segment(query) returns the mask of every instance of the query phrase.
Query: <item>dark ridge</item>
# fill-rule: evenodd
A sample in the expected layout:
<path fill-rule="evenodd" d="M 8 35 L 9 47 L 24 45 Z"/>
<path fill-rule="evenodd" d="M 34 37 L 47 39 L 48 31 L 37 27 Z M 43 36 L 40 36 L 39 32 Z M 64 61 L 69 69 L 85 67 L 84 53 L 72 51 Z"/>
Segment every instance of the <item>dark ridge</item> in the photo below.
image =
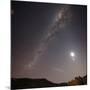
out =
<path fill-rule="evenodd" d="M 11 78 L 11 89 L 13 90 L 17 89 L 21 89 L 34 88 L 39 88 L 52 87 L 66 86 L 82 85 L 86 85 L 87 83 L 87 75 L 83 77 L 78 76 L 80 77 L 75 77 L 75 79 L 68 82 L 64 82 L 59 84 L 53 83 L 49 81 L 46 79 L 34 79 L 22 78 L 18 78 L 20 79 L 16 78 L 18 79 L 14 78 Z"/>

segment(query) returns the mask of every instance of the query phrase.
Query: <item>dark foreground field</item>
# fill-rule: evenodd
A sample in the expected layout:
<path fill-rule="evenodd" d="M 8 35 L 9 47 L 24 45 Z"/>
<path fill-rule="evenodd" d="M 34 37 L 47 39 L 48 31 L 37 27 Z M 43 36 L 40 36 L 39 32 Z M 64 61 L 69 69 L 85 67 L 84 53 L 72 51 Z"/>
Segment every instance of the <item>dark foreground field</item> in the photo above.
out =
<path fill-rule="evenodd" d="M 68 86 L 81 85 L 86 85 L 87 83 L 87 76 L 82 77 L 78 76 L 80 77 L 75 77 L 75 79 L 68 82 L 64 82 L 59 84 L 53 83 L 45 79 L 34 79 L 22 78 L 18 79 L 12 78 L 11 81 L 11 88 L 12 90 L 19 89 L 33 88 L 37 88 L 48 87 L 55 87 L 64 86 Z"/>

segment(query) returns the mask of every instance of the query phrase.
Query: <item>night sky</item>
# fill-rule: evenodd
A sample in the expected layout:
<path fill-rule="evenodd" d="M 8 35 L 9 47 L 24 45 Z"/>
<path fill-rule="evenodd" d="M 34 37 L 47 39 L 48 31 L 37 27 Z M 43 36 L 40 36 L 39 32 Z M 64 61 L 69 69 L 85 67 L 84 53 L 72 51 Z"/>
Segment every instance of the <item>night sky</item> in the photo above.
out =
<path fill-rule="evenodd" d="M 48 80 L 56 83 L 65 82 L 69 81 L 73 79 L 77 76 L 83 76 L 87 74 L 87 6 L 83 5 L 72 5 L 43 3 L 28 2 L 18 1 L 12 1 L 11 4 L 11 77 L 16 78 L 44 78 L 48 79 Z"/>

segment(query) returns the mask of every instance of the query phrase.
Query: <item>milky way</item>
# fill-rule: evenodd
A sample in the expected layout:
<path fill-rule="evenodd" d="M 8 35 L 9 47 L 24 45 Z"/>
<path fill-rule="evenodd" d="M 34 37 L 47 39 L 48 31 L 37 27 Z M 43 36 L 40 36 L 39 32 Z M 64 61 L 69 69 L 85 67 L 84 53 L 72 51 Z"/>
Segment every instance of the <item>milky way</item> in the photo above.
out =
<path fill-rule="evenodd" d="M 32 62 L 30 62 L 29 66 L 32 67 L 40 58 L 45 52 L 48 48 L 48 45 L 53 38 L 55 38 L 55 36 L 54 36 L 56 32 L 58 32 L 62 29 L 60 28 L 64 28 L 68 22 L 69 23 L 70 23 L 72 14 L 70 11 L 70 6 L 66 5 L 63 5 L 60 10 L 59 9 L 55 17 L 53 18 L 55 18 L 54 21 L 54 22 L 50 27 L 42 38 L 38 47 L 36 50 L 34 58 Z"/>

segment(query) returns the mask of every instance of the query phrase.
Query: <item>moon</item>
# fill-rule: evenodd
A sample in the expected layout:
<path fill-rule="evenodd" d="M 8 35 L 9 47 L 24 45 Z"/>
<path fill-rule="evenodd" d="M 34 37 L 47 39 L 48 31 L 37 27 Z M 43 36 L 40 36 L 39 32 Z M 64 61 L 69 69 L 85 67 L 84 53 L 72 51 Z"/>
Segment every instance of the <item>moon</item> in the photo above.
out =
<path fill-rule="evenodd" d="M 75 53 L 74 52 L 70 52 L 70 55 L 71 57 L 75 57 Z"/>
<path fill-rule="evenodd" d="M 73 61 L 75 61 L 75 53 L 74 52 L 70 52 L 70 55 Z"/>

